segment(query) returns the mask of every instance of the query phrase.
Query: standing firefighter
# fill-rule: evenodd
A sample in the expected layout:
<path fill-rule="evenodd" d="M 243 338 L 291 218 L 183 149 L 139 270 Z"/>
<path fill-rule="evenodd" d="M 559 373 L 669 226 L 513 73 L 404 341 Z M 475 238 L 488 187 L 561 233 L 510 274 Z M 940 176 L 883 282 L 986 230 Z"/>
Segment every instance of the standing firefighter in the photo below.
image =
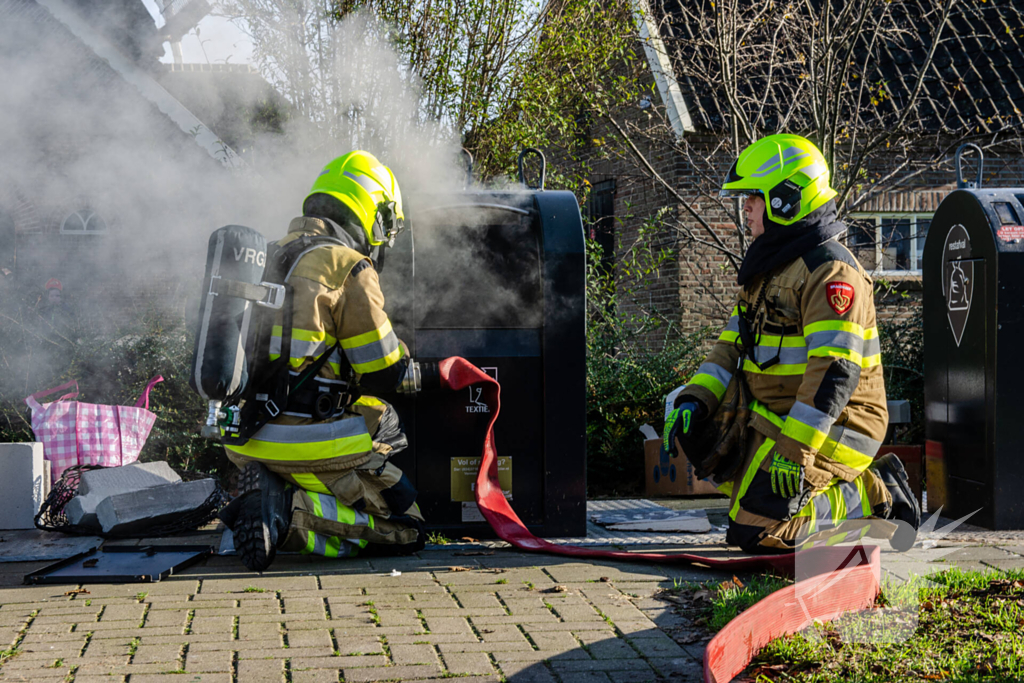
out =
<path fill-rule="evenodd" d="M 872 536 L 890 539 L 891 546 L 902 551 L 913 546 L 921 514 L 899 460 L 891 454 L 874 459 L 887 428 L 888 417 L 871 280 L 851 253 L 835 239 L 847 229 L 838 219 L 829 171 L 821 153 L 810 141 L 795 135 L 768 135 L 745 149 L 734 163 L 723 185 L 722 196 L 744 196 L 743 210 L 753 238 L 736 279 L 742 288 L 728 323 L 697 373 L 679 394 L 665 428 L 664 447 L 679 446 L 694 463 L 698 476 L 712 475 L 720 490 L 731 497 L 728 541 L 750 552 L 786 552 L 819 542 L 836 543 Z"/>
<path fill-rule="evenodd" d="M 333 160 L 321 171 L 303 205 L 303 216 L 292 220 L 287 236 L 275 244 L 276 254 L 292 254 L 282 260 L 283 280 L 291 289 L 290 325 L 279 311 L 269 343 L 271 361 L 290 345 L 290 389 L 285 406 L 272 406 L 272 418 L 245 442 L 226 445 L 229 458 L 241 468 L 240 495 L 221 515 L 232 530 L 241 559 L 249 569 L 260 571 L 268 567 L 279 549 L 337 557 L 351 556 L 368 544 L 383 544 L 404 552 L 423 547 L 423 518 L 415 502 L 416 492 L 407 478 L 389 459 L 408 445 L 394 408 L 375 396 L 397 392 L 413 392 L 439 384 L 437 367 L 413 363 L 386 316 L 377 271 L 404 220 L 400 190 L 392 172 L 368 152 L 355 151 Z M 290 330 L 290 341 L 283 342 L 286 324 Z M 315 372 L 309 382 L 295 380 Z"/>

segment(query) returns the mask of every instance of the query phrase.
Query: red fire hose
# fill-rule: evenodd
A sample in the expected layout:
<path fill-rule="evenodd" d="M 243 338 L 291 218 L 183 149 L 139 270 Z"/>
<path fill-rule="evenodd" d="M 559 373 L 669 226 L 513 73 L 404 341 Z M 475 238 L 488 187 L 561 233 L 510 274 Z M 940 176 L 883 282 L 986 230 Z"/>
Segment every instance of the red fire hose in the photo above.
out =
<path fill-rule="evenodd" d="M 729 681 L 746 667 L 752 657 L 771 639 L 801 630 L 816 620 L 829 621 L 848 611 L 869 607 L 877 596 L 880 573 L 878 547 L 818 547 L 796 553 L 725 560 L 708 558 L 693 554 L 632 553 L 600 550 L 550 543 L 532 535 L 512 509 L 499 484 L 493 428 L 500 409 L 500 388 L 497 381 L 461 357 L 451 357 L 439 363 L 442 387 L 457 391 L 472 385 L 482 385 L 484 401 L 493 408 L 485 438 L 476 485 L 476 498 L 479 509 L 499 537 L 520 550 L 566 556 L 668 564 L 695 564 L 728 571 L 773 569 L 792 578 L 799 563 L 801 577 L 812 577 L 774 593 L 747 610 L 715 636 L 706 648 L 704 666 L 706 683 Z"/>

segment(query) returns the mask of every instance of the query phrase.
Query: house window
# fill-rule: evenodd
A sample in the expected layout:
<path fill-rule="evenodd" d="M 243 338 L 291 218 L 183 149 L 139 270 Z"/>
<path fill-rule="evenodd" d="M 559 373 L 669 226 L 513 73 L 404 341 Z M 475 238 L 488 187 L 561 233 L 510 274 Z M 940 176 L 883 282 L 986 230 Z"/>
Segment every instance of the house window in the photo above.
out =
<path fill-rule="evenodd" d="M 60 233 L 65 234 L 82 235 L 87 234 L 92 235 L 108 233 L 108 225 L 104 218 L 97 213 L 87 209 L 81 209 L 70 214 L 65 218 L 60 227 Z"/>
<path fill-rule="evenodd" d="M 894 213 L 866 214 L 860 213 L 849 216 L 846 244 L 867 271 L 882 274 L 920 274 L 924 245 L 933 214 L 913 213 Z"/>
<path fill-rule="evenodd" d="M 615 252 L 614 227 L 614 201 L 616 186 L 616 181 L 612 179 L 595 183 L 583 209 L 588 237 L 599 245 L 602 250 L 601 266 L 609 272 L 613 267 Z"/>

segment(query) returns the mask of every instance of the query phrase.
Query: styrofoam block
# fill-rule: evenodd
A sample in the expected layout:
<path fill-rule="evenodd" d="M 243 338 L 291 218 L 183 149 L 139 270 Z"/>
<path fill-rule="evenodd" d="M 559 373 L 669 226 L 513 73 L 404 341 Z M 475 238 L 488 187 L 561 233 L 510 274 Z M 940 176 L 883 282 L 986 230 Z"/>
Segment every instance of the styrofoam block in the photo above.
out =
<path fill-rule="evenodd" d="M 34 529 L 34 517 L 49 493 L 47 472 L 49 464 L 45 459 L 42 442 L 24 442 L 22 443 L 0 443 L 0 529 Z"/>
<path fill-rule="evenodd" d="M 71 523 L 76 525 L 99 528 L 99 523 L 96 513 L 97 506 L 107 497 L 182 481 L 166 462 L 161 462 L 133 463 L 125 466 L 85 471 L 82 475 L 77 496 L 67 503 L 64 509 L 66 515 Z"/>
<path fill-rule="evenodd" d="M 171 522 L 181 514 L 194 510 L 202 505 L 216 490 L 216 482 L 212 479 L 202 479 L 189 482 L 181 482 L 148 488 L 105 498 L 96 508 L 97 517 L 104 533 L 132 533 L 137 531 L 142 533 L 155 526 Z"/>

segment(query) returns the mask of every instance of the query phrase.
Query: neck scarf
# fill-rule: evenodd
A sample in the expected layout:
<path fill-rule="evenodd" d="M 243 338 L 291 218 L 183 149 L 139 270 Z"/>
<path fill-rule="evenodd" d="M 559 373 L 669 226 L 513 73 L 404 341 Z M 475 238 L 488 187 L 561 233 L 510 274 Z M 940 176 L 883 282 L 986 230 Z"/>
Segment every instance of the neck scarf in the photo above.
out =
<path fill-rule="evenodd" d="M 737 275 L 737 283 L 741 286 L 747 286 L 758 276 L 800 257 L 846 230 L 846 225 L 837 220 L 837 210 L 834 201 L 830 201 L 791 225 L 782 225 L 771 220 L 765 212 L 763 217 L 765 232 L 750 244 Z"/>

